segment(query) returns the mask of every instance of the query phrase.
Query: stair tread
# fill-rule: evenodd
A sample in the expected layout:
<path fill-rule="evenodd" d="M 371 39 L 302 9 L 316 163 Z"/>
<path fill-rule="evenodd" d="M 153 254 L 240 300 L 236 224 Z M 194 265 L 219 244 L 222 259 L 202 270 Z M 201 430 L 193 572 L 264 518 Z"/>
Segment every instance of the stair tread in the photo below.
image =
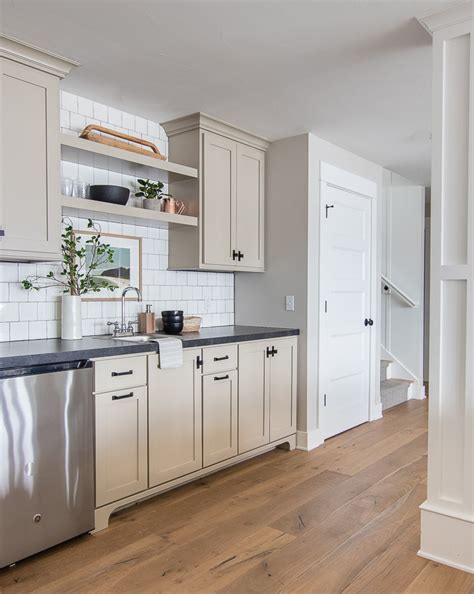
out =
<path fill-rule="evenodd" d="M 396 386 L 399 385 L 408 384 L 414 383 L 410 380 L 402 379 L 391 378 L 389 379 L 381 380 L 381 386 L 390 387 Z"/>

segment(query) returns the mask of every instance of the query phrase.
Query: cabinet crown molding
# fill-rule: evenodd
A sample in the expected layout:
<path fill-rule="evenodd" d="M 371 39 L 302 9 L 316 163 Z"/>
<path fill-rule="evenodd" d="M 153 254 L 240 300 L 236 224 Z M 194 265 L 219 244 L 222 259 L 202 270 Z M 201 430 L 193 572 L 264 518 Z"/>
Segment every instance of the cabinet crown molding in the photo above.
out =
<path fill-rule="evenodd" d="M 63 57 L 48 51 L 44 50 L 33 45 L 0 33 L 0 57 L 7 58 L 56 76 L 63 79 L 73 68 L 81 65 L 77 62 Z"/>
<path fill-rule="evenodd" d="M 270 141 L 264 137 L 258 136 L 248 131 L 241 129 L 234 125 L 214 117 L 200 112 L 186 116 L 160 123 L 169 137 L 193 130 L 198 129 L 202 129 L 219 134 L 231 139 L 264 151 L 268 149 Z"/>
<path fill-rule="evenodd" d="M 425 30 L 431 35 L 441 29 L 470 20 L 474 19 L 474 2 L 470 0 L 467 2 L 455 2 L 450 6 L 440 10 L 434 10 L 424 15 L 416 18 L 418 21 Z"/>

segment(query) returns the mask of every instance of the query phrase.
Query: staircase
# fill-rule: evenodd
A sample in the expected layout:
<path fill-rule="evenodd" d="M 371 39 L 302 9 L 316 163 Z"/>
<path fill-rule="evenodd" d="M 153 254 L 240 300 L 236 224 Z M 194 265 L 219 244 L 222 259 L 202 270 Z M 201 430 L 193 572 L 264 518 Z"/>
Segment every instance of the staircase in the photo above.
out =
<path fill-rule="evenodd" d="M 380 377 L 381 381 L 381 395 L 382 411 L 386 410 L 407 401 L 409 388 L 412 382 L 408 380 L 390 378 L 390 366 L 393 360 L 387 359 L 381 359 L 381 373 Z"/>

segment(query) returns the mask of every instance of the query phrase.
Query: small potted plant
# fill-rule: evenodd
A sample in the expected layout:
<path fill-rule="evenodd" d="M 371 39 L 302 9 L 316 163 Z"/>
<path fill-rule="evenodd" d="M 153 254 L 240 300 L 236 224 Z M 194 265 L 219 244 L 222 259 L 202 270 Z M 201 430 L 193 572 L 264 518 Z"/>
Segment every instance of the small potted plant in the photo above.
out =
<path fill-rule="evenodd" d="M 45 275 L 37 275 L 29 276 L 21 282 L 24 289 L 37 291 L 50 287 L 60 287 L 63 293 L 62 302 L 61 337 L 65 339 L 82 339 L 81 295 L 97 292 L 103 289 L 114 290 L 115 286 L 107 280 L 94 275 L 94 271 L 104 263 L 113 262 L 114 251 L 109 245 L 101 242 L 100 227 L 89 218 L 87 227 L 94 233 L 81 241 L 80 232 L 76 233 L 73 228 L 72 223 L 66 219 L 62 236 L 62 243 L 61 247 L 62 259 L 59 269 L 50 271 Z"/>
<path fill-rule="evenodd" d="M 163 193 L 164 184 L 160 181 L 155 182 L 148 179 L 147 180 L 141 179 L 137 179 L 139 187 L 134 196 L 138 198 L 143 197 L 143 208 L 160 211 L 161 209 L 161 199 L 167 197 L 171 197 L 171 194 Z"/>

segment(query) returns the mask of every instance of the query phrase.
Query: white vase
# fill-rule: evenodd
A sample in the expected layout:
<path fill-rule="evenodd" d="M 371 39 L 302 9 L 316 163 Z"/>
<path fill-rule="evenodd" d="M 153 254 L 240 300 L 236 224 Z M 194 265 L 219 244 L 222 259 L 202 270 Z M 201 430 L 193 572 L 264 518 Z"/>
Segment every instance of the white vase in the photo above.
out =
<path fill-rule="evenodd" d="M 61 331 L 61 338 L 68 340 L 82 339 L 82 324 L 81 297 L 72 295 L 64 294 L 62 297 L 62 308 Z"/>
<path fill-rule="evenodd" d="M 144 199 L 143 202 L 143 207 L 150 210 L 161 211 L 161 200 L 159 199 Z"/>

